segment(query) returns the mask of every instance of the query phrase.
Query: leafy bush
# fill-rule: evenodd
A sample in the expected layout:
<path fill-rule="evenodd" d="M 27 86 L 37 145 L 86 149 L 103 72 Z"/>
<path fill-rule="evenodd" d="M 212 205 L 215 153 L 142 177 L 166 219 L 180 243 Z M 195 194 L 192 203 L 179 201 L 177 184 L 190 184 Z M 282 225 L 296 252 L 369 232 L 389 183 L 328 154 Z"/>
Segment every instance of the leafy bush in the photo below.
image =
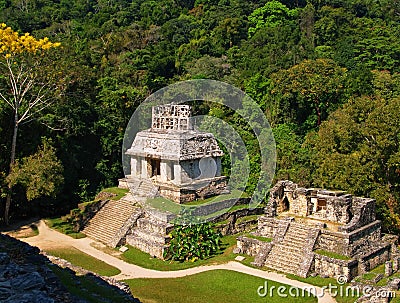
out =
<path fill-rule="evenodd" d="M 204 259 L 217 253 L 220 248 L 222 235 L 214 229 L 212 224 L 208 222 L 204 223 L 198 224 L 178 225 L 172 230 L 170 245 L 166 251 L 165 249 L 164 257 L 166 260 L 187 261 L 193 262 L 200 259 Z"/>

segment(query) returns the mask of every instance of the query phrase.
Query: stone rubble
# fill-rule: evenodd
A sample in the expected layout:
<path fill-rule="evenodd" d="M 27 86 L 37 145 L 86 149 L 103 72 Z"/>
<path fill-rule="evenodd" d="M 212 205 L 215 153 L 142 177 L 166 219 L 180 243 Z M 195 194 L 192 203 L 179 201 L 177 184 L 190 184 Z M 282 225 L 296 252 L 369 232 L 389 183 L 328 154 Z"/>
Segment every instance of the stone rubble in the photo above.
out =
<path fill-rule="evenodd" d="M 59 264 L 68 273 L 74 276 L 78 273 L 87 277 L 103 287 L 111 289 L 120 293 L 122 297 L 126 298 L 126 302 L 141 302 L 132 296 L 128 285 L 111 278 L 103 277 L 74 266 L 68 262 L 54 257 L 48 257 L 40 253 L 39 249 L 31 246 L 6 235 L 0 234 L 0 302 L 9 303 L 87 303 L 87 301 L 71 294 L 60 281 L 50 268 Z M 97 302 L 109 303 L 104 298 L 99 297 Z M 91 294 L 95 297 L 97 294 Z"/>

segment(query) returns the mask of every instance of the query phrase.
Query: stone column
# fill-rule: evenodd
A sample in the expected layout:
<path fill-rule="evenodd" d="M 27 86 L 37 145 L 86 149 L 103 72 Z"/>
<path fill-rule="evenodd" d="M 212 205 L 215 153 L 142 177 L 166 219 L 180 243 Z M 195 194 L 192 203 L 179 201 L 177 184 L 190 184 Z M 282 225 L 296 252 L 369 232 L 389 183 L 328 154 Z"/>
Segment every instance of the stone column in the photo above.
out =
<path fill-rule="evenodd" d="M 174 180 L 174 162 L 172 161 L 168 161 L 167 164 L 167 176 L 168 180 Z"/>
<path fill-rule="evenodd" d="M 140 176 L 140 169 L 138 172 L 137 162 L 137 158 L 132 156 L 131 159 L 130 163 L 131 167 L 131 175 L 134 176 Z"/>
<path fill-rule="evenodd" d="M 385 276 L 389 276 L 393 274 L 393 270 L 392 263 L 391 261 L 386 261 L 385 264 Z"/>
<path fill-rule="evenodd" d="M 167 181 L 168 179 L 168 167 L 167 163 L 163 160 L 161 160 L 160 167 L 160 179 L 163 181 Z"/>
<path fill-rule="evenodd" d="M 144 178 L 149 178 L 147 171 L 147 160 L 144 158 L 142 158 L 141 161 L 141 177 Z"/>
<path fill-rule="evenodd" d="M 174 183 L 179 184 L 183 183 L 182 182 L 182 177 L 181 175 L 182 171 L 181 171 L 182 169 L 179 163 L 175 163 L 173 167 L 174 173 Z"/>

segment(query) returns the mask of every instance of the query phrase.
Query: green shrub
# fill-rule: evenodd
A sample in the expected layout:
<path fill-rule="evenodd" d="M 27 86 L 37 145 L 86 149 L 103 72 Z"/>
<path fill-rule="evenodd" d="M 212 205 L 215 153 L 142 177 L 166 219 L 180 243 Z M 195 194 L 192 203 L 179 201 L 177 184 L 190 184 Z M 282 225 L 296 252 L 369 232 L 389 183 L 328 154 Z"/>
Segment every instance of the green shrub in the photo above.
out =
<path fill-rule="evenodd" d="M 212 224 L 208 222 L 204 223 L 198 224 L 178 225 L 172 230 L 170 245 L 165 251 L 164 258 L 168 260 L 185 261 L 196 261 L 200 259 L 204 259 L 217 253 L 220 248 L 222 235 L 219 232 L 215 231 Z"/>

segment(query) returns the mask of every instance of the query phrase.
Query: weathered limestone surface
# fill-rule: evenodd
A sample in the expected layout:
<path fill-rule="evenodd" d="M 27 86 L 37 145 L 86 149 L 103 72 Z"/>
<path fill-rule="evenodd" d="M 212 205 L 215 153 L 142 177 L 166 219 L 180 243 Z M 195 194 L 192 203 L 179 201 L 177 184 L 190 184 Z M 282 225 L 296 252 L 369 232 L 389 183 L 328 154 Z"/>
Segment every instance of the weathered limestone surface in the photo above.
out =
<path fill-rule="evenodd" d="M 190 106 L 169 104 L 152 108 L 152 125 L 150 129 L 138 132 L 131 146 L 125 153 L 130 157 L 131 175 L 124 179 L 120 180 L 120 186 L 129 186 L 137 182 L 129 179 L 150 180 L 157 188 L 160 195 L 177 202 L 182 203 L 221 194 L 226 188 L 226 178 L 221 175 L 221 158 L 223 154 L 213 134 L 199 131 L 194 129 L 190 122 Z"/>
<path fill-rule="evenodd" d="M 131 229 L 130 234 L 126 238 L 127 244 L 131 245 L 151 255 L 160 259 L 164 259 L 164 252 L 167 247 L 170 240 L 169 234 L 173 228 L 173 224 L 168 223 L 168 221 L 152 216 L 147 215 L 146 217 L 141 218 L 137 221 L 137 225 Z"/>
<path fill-rule="evenodd" d="M 265 216 L 259 217 L 258 222 L 257 234 L 267 237 L 272 238 L 272 246 L 269 250 L 264 265 L 280 271 L 306 276 L 312 272 L 325 276 L 336 277 L 343 274 L 349 280 L 360 274 L 367 272 L 379 265 L 386 263 L 387 275 L 391 271 L 390 267 L 399 269 L 399 259 L 400 254 L 397 245 L 398 237 L 393 235 L 381 235 L 381 222 L 376 219 L 375 200 L 367 198 L 354 197 L 344 192 L 310 188 L 302 188 L 289 180 L 280 181 L 271 189 L 268 203 L 265 209 Z M 314 253 L 315 250 L 322 250 L 350 257 L 349 261 L 331 258 Z M 266 255 L 261 250 L 258 255 Z M 240 247 L 244 247 L 244 243 L 239 243 Z M 256 249 L 247 249 L 253 253 Z M 394 259 L 393 266 L 390 260 Z"/>
<path fill-rule="evenodd" d="M 272 248 L 267 257 L 264 265 L 268 267 L 276 270 L 294 274 L 304 277 L 308 276 L 312 263 L 314 254 L 312 253 L 319 231 L 313 228 L 305 226 L 304 225 L 288 221 L 290 222 L 283 222 L 279 225 L 272 242 Z"/>
<path fill-rule="evenodd" d="M 267 242 L 264 242 L 260 240 L 248 237 L 243 236 L 239 236 L 237 239 L 237 248 L 236 252 L 238 253 L 245 254 L 252 256 L 256 256 L 262 252 L 262 251 L 267 253 L 268 254 L 272 246 L 272 244 Z"/>
<path fill-rule="evenodd" d="M 86 225 L 82 231 L 87 236 L 104 243 L 111 247 L 115 247 L 120 244 L 123 240 L 130 227 L 134 225 L 137 219 L 142 216 L 143 210 L 133 202 L 122 199 L 117 201 L 111 200 L 107 201 L 107 202 Z"/>
<path fill-rule="evenodd" d="M 321 189 L 308 188 L 303 188 L 290 181 L 286 180 L 280 181 L 271 189 L 269 201 L 268 205 L 266 209 L 266 214 L 271 217 L 278 215 L 284 212 L 288 212 L 297 216 L 308 216 L 312 218 L 340 223 L 347 224 L 352 220 L 351 224 L 352 228 L 375 221 L 375 213 L 370 210 L 374 209 L 374 199 L 354 198 L 349 194 L 342 191 L 332 191 Z M 365 215 L 360 214 L 365 210 Z M 359 224 L 360 219 L 362 223 Z M 364 207 L 363 211 L 360 210 Z"/>
<path fill-rule="evenodd" d="M 343 276 L 347 278 L 347 281 L 349 281 L 358 274 L 358 264 L 357 260 L 342 260 L 331 258 L 326 256 L 320 255 L 316 253 L 314 256 L 314 271 L 320 275 L 329 277 L 338 278 L 339 276 Z"/>
<path fill-rule="evenodd" d="M 321 234 L 317 241 L 316 248 L 330 251 L 351 257 L 359 253 L 364 251 L 366 247 L 381 240 L 381 225 L 380 221 L 376 221 L 369 224 L 351 232 L 351 233 L 338 232 L 322 229 Z"/>

